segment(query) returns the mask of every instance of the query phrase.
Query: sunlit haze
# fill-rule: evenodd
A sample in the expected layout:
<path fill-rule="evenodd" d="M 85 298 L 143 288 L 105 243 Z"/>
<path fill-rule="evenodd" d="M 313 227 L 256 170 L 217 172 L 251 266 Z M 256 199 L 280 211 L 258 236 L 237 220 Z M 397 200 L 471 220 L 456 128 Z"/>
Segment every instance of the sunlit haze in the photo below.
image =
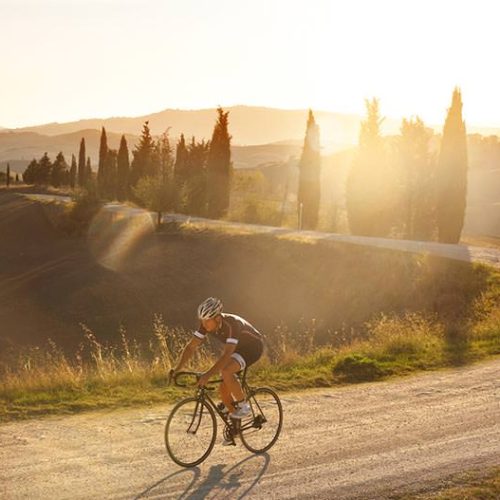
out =
<path fill-rule="evenodd" d="M 239 0 L 151 0 L 147 2 L 127 0 L 0 0 L 2 62 L 0 126 L 12 128 L 57 121 L 62 122 L 95 117 L 138 116 L 171 108 L 193 109 L 242 104 L 291 109 L 302 108 L 364 114 L 364 98 L 379 97 L 383 115 L 393 117 L 419 115 L 429 124 L 442 124 L 455 85 L 461 87 L 464 103 L 464 116 L 468 124 L 480 126 L 500 126 L 498 51 L 498 24 L 500 4 L 497 0 L 451 1 L 402 1 L 255 0 L 251 2 Z"/>

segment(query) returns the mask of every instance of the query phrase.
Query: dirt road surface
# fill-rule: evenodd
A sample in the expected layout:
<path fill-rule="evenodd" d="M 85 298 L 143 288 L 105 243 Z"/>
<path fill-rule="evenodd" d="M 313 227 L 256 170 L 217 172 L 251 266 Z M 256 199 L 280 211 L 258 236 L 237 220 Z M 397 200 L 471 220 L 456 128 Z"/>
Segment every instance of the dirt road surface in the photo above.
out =
<path fill-rule="evenodd" d="M 166 454 L 163 442 L 164 424 L 170 405 L 139 409 L 88 413 L 79 415 L 5 424 L 0 427 L 0 497 L 7 499 L 144 498 L 336 498 L 396 498 L 404 494 L 432 490 L 450 477 L 465 470 L 480 469 L 500 464 L 500 359 L 472 366 L 441 371 L 385 382 L 284 394 L 285 424 L 279 442 L 265 455 L 252 455 L 240 444 L 232 449 L 217 444 L 207 461 L 195 469 L 183 469 L 175 465 Z"/>

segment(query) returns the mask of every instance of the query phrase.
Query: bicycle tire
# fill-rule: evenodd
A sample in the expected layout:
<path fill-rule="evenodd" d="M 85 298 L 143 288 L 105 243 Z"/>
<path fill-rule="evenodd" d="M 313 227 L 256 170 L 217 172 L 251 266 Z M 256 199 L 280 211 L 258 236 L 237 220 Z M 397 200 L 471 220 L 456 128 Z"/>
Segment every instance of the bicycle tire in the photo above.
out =
<path fill-rule="evenodd" d="M 243 444 L 248 450 L 254 453 L 263 453 L 270 449 L 276 442 L 280 434 L 283 423 L 283 411 L 281 402 L 278 396 L 272 389 L 265 387 L 251 389 L 248 399 L 252 410 L 251 416 L 243 419 L 241 423 L 240 437 Z"/>
<path fill-rule="evenodd" d="M 167 420 L 165 428 L 165 445 L 170 458 L 177 464 L 183 467 L 193 467 L 204 461 L 210 454 L 215 444 L 217 433 L 216 417 L 212 408 L 206 401 L 201 401 L 194 396 L 181 401 L 174 406 Z"/>

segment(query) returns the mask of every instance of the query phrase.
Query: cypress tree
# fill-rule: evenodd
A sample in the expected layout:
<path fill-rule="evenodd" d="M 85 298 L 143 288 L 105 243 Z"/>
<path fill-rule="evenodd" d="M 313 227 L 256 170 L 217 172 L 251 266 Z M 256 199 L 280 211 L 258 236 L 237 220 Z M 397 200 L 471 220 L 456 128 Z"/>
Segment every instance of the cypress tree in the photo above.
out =
<path fill-rule="evenodd" d="M 118 200 L 123 201 L 129 198 L 129 182 L 130 168 L 129 155 L 128 148 L 125 136 L 122 135 L 119 148 L 117 160 L 117 180 L 116 184 L 117 196 Z"/>
<path fill-rule="evenodd" d="M 210 144 L 203 140 L 198 142 L 193 138 L 188 148 L 187 167 L 187 174 L 185 186 L 186 198 L 186 211 L 188 214 L 201 216 L 206 214 L 206 202 L 207 178 L 206 165 Z"/>
<path fill-rule="evenodd" d="M 102 179 L 102 195 L 109 199 L 116 199 L 117 179 L 117 151 L 109 148 L 105 159 L 104 176 Z"/>
<path fill-rule="evenodd" d="M 320 171 L 321 167 L 320 152 L 319 128 L 315 121 L 312 111 L 309 110 L 305 139 L 299 166 L 298 204 L 299 216 L 302 216 L 302 228 L 307 229 L 316 229 L 318 221 L 320 196 Z"/>
<path fill-rule="evenodd" d="M 180 184 L 184 183 L 187 177 L 187 165 L 188 153 L 185 140 L 184 134 L 181 135 L 176 147 L 176 157 L 174 167 L 174 175 L 176 183 Z"/>
<path fill-rule="evenodd" d="M 97 182 L 98 188 L 100 193 L 105 193 L 106 187 L 106 171 L 105 173 L 106 165 L 106 158 L 108 151 L 106 132 L 104 127 L 102 127 L 101 137 L 100 139 L 99 156 L 97 178 Z"/>
<path fill-rule="evenodd" d="M 78 186 L 85 187 L 86 183 L 86 167 L 85 163 L 86 153 L 85 140 L 86 139 L 82 138 L 80 144 L 78 164 Z"/>
<path fill-rule="evenodd" d="M 176 147 L 176 155 L 174 167 L 174 206 L 177 211 L 182 212 L 185 210 L 186 201 L 185 196 L 185 185 L 187 178 L 187 173 L 188 151 L 186 145 L 184 134 L 181 135 Z"/>
<path fill-rule="evenodd" d="M 10 185 L 10 166 L 11 165 L 7 164 L 6 175 L 6 184 L 8 188 Z"/>
<path fill-rule="evenodd" d="M 69 173 L 69 184 L 72 189 L 76 187 L 75 186 L 77 182 L 77 166 L 76 159 L 74 154 L 72 154 L 72 158 L 71 165 Z"/>
<path fill-rule="evenodd" d="M 94 182 L 92 169 L 91 166 L 91 161 L 89 156 L 87 160 L 85 168 L 85 177 L 84 175 L 85 181 L 85 188 L 90 189 L 93 185 Z"/>
<path fill-rule="evenodd" d="M 367 118 L 361 125 L 358 150 L 351 166 L 346 185 L 346 203 L 349 226 L 352 234 L 372 236 L 387 236 L 396 222 L 395 215 L 397 201 L 396 190 L 396 176 L 388 160 L 380 130 L 381 120 L 379 112 L 379 104 L 377 98 L 370 101 L 366 100 Z"/>
<path fill-rule="evenodd" d="M 405 239 L 428 240 L 432 238 L 435 226 L 435 212 L 434 175 L 431 157 L 429 151 L 429 142 L 432 136 L 432 131 L 426 128 L 422 120 L 417 117 L 409 120 L 403 119 L 400 137 L 398 143 L 400 171 L 400 184 L 403 188 L 400 213 L 402 218 L 402 233 Z"/>
<path fill-rule="evenodd" d="M 214 218 L 219 218 L 225 215 L 229 207 L 230 195 L 230 185 L 232 169 L 231 158 L 230 143 L 231 137 L 228 132 L 228 116 L 229 112 L 224 112 L 220 106 L 217 110 L 218 115 L 210 143 L 207 162 L 207 208 L 208 216 Z"/>
<path fill-rule="evenodd" d="M 462 118 L 462 106 L 461 91 L 456 87 L 453 92 L 451 107 L 449 108 L 444 126 L 436 175 L 437 191 L 437 215 L 438 237 L 440 242 L 449 243 L 459 243 L 464 222 L 466 203 L 467 177 L 467 165 L 468 165 L 465 123 Z"/>

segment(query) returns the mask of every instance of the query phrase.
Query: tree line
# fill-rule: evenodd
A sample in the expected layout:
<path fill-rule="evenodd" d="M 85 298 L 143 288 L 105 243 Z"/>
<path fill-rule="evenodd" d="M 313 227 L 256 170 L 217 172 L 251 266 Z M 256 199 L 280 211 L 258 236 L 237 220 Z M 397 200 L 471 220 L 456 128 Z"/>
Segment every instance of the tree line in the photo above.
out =
<path fill-rule="evenodd" d="M 464 223 L 467 185 L 467 167 L 468 163 L 465 122 L 462 117 L 462 101 L 460 89 L 456 88 L 453 92 L 451 105 L 448 111 L 441 140 L 441 145 L 438 158 L 431 154 L 429 147 L 432 131 L 426 127 L 420 117 L 403 119 L 399 136 L 389 143 L 381 134 L 381 119 L 378 99 L 366 100 L 367 116 L 361 124 L 358 147 L 348 176 L 346 188 L 346 206 L 348 222 L 351 234 L 382 237 L 401 237 L 414 240 L 436 240 L 447 243 L 458 243 Z M 310 111 L 302 154 L 299 164 L 299 182 L 298 205 L 303 228 L 315 229 L 318 222 L 320 191 L 319 181 L 321 164 L 319 150 L 319 130 Z"/>
<path fill-rule="evenodd" d="M 133 150 L 131 162 L 126 137 L 122 135 L 118 151 L 108 147 L 106 131 L 103 127 L 101 132 L 97 173 L 93 173 L 90 160 L 86 155 L 85 138 L 81 139 L 77 163 L 74 154 L 69 167 L 61 151 L 53 163 L 46 152 L 40 159 L 33 159 L 23 174 L 23 181 L 29 184 L 50 185 L 56 187 L 67 186 L 96 192 L 102 199 L 132 200 L 160 213 L 167 210 L 174 210 L 178 212 L 215 218 L 223 217 L 228 210 L 232 169 L 230 146 L 231 137 L 228 131 L 228 113 L 219 107 L 217 111 L 217 118 L 210 141 L 197 140 L 194 136 L 188 141 L 181 135 L 174 149 L 170 142 L 168 129 L 156 139 L 152 137 L 148 122 L 144 123 L 139 142 Z"/>
<path fill-rule="evenodd" d="M 349 174 L 346 187 L 346 209 L 350 232 L 356 235 L 387 237 L 394 236 L 418 240 L 437 240 L 454 244 L 459 241 L 465 213 L 467 170 L 467 152 L 465 124 L 462 118 L 462 102 L 460 90 L 455 88 L 445 122 L 439 155 L 436 159 L 428 149 L 432 133 L 419 117 L 402 120 L 400 136 L 389 142 L 381 134 L 381 119 L 378 99 L 366 100 L 367 115 L 361 124 L 358 147 Z M 77 163 L 74 154 L 69 167 L 61 151 L 52 164 L 46 153 L 41 159 L 31 161 L 23 175 L 24 181 L 29 183 L 76 187 L 93 190 L 103 199 L 132 200 L 158 213 L 159 223 L 163 211 L 171 210 L 192 215 L 220 218 L 226 216 L 229 206 L 232 169 L 228 113 L 219 107 L 210 142 L 193 137 L 188 141 L 182 133 L 174 148 L 170 142 L 168 130 L 156 139 L 152 137 L 148 122 L 144 124 L 139 142 L 133 149 L 131 162 L 125 136 L 121 137 L 118 151 L 108 148 L 106 132 L 102 127 L 97 172 L 94 176 L 85 151 L 85 141 L 82 137 Z M 299 167 L 299 179 L 297 197 L 297 215 L 300 229 L 316 229 L 319 220 L 321 163 L 320 132 L 312 111 L 309 111 Z"/>

